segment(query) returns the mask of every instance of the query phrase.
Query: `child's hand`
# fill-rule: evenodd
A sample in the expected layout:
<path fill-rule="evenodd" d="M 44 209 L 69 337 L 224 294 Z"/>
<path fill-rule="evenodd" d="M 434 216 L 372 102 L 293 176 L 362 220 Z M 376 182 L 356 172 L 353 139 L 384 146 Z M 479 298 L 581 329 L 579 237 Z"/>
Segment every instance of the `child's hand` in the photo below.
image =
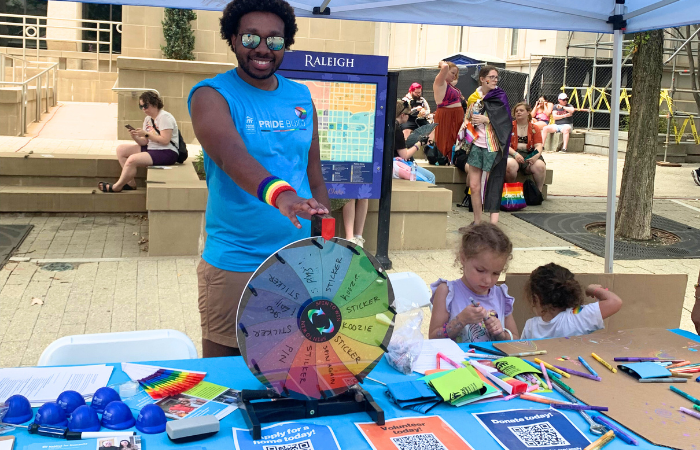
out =
<path fill-rule="evenodd" d="M 478 323 L 484 320 L 485 315 L 485 311 L 483 307 L 478 306 L 478 302 L 475 307 L 474 305 L 465 307 L 459 314 L 459 318 L 461 319 L 463 323 Z"/>
<path fill-rule="evenodd" d="M 501 335 L 503 332 L 503 328 L 501 322 L 498 318 L 495 312 L 490 311 L 488 317 L 484 321 L 487 331 L 491 337 L 495 337 Z"/>
<path fill-rule="evenodd" d="M 587 286 L 585 290 L 585 294 L 590 297 L 595 298 L 595 291 L 599 289 L 604 290 L 604 289 L 601 285 L 597 284 L 592 284 Z"/>

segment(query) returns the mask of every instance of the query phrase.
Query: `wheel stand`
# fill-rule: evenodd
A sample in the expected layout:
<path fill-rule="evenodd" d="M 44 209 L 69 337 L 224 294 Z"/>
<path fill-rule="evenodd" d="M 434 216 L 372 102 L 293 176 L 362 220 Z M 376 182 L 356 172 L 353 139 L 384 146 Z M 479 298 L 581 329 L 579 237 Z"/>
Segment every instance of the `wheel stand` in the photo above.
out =
<path fill-rule="evenodd" d="M 380 426 L 385 424 L 384 412 L 374 400 L 371 395 L 357 384 L 344 393 L 332 398 L 316 400 L 299 400 L 282 397 L 268 399 L 265 391 L 253 391 L 245 390 L 241 392 L 242 401 L 239 406 L 254 441 L 261 439 L 261 423 L 278 422 L 302 419 L 349 414 L 359 412 L 367 412 L 373 421 Z M 257 398 L 261 400 L 249 400 L 245 398 Z"/>

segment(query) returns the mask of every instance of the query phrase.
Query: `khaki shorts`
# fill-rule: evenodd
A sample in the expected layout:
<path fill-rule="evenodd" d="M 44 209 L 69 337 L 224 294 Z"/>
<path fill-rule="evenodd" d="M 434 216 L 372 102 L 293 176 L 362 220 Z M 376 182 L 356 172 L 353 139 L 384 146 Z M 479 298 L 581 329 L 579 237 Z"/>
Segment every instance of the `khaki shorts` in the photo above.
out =
<path fill-rule="evenodd" d="M 242 273 L 223 270 L 213 266 L 202 259 L 197 268 L 199 297 L 198 304 L 200 313 L 202 332 L 202 338 L 229 347 L 238 347 L 236 336 L 236 317 L 238 305 L 242 294 L 253 272 Z"/>

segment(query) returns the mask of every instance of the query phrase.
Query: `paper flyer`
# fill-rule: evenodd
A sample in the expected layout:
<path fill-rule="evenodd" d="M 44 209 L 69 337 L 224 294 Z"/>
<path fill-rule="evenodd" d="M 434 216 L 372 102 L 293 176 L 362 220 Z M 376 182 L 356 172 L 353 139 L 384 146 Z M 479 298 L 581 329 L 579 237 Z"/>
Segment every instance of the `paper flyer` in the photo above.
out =
<path fill-rule="evenodd" d="M 183 393 L 155 401 L 145 391 L 141 391 L 136 395 L 123 400 L 131 409 L 140 411 L 145 406 L 149 404 L 156 404 L 164 410 L 166 417 L 176 420 L 186 418 L 208 415 L 214 415 L 219 421 L 238 408 L 234 393 L 229 388 L 203 381 L 195 387 Z"/>
<path fill-rule="evenodd" d="M 591 443 L 582 432 L 563 414 L 553 409 L 539 410 L 510 410 L 480 413 L 472 413 L 497 442 L 506 450 L 526 450 L 534 448 L 541 450 L 582 450 Z"/>
<path fill-rule="evenodd" d="M 422 450 L 426 449 L 447 450 L 472 450 L 472 448 L 454 429 L 439 416 L 421 416 L 396 419 L 386 421 L 381 427 L 373 422 L 355 423 L 373 450 L 397 449 L 404 450 Z"/>
<path fill-rule="evenodd" d="M 66 441 L 54 440 L 38 443 L 34 443 L 24 447 L 27 450 L 116 450 L 121 449 L 138 450 L 142 450 L 141 436 L 130 436 L 128 437 L 123 436 L 119 437 L 105 437 L 97 439 L 91 439 L 72 441 Z"/>
<path fill-rule="evenodd" d="M 236 450 L 305 449 L 341 450 L 337 440 L 331 428 L 327 426 L 308 423 L 284 422 L 261 428 L 261 439 L 256 441 L 253 440 L 248 429 L 233 428 L 233 437 Z"/>

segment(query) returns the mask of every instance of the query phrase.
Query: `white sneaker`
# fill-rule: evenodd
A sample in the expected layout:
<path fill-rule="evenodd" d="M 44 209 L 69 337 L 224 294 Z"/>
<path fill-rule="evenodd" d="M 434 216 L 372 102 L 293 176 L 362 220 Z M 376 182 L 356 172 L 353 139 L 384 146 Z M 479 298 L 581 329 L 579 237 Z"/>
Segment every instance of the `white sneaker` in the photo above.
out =
<path fill-rule="evenodd" d="M 350 242 L 352 242 L 357 245 L 363 248 L 364 242 L 365 244 L 365 239 L 361 237 L 354 237 L 350 239 Z"/>
<path fill-rule="evenodd" d="M 700 186 L 700 180 L 699 176 L 698 171 L 694 169 L 695 170 L 691 170 L 692 175 L 693 179 L 696 184 L 696 185 Z"/>

